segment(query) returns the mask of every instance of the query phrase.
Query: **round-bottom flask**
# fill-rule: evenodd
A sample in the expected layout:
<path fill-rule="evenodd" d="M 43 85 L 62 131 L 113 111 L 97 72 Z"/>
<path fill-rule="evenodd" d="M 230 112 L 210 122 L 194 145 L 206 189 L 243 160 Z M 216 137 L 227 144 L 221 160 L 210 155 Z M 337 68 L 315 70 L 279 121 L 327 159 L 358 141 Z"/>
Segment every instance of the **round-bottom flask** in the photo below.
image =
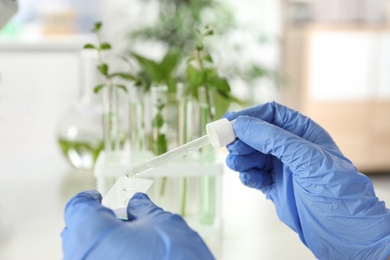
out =
<path fill-rule="evenodd" d="M 83 100 L 71 106 L 61 119 L 58 125 L 58 129 L 57 140 L 63 153 L 68 160 L 75 168 L 89 170 L 93 169 L 95 163 L 100 152 L 103 148 L 102 117 L 101 109 L 97 106 L 87 100 Z"/>
<path fill-rule="evenodd" d="M 102 109 L 97 96 L 93 91 L 93 87 L 101 81 L 96 68 L 97 64 L 97 58 L 96 53 L 89 51 L 82 51 L 80 54 L 80 88 L 82 94 L 79 101 L 71 106 L 59 119 L 57 126 L 57 140 L 62 152 L 70 163 L 77 169 L 89 170 L 93 169 L 95 163 L 100 152 L 103 148 L 103 134 Z"/>

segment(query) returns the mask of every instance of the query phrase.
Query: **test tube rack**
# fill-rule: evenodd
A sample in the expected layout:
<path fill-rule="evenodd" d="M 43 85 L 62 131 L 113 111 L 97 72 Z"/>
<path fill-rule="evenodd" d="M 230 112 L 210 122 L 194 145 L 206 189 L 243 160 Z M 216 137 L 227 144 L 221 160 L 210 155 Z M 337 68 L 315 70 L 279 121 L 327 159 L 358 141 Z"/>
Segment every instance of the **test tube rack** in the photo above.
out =
<path fill-rule="evenodd" d="M 207 242 L 214 243 L 220 241 L 222 237 L 222 177 L 224 169 L 223 163 L 218 159 L 212 163 L 203 163 L 184 159 L 176 160 L 144 173 L 139 177 L 144 178 L 153 179 L 154 183 L 147 193 L 155 204 L 161 207 L 165 210 L 169 211 L 173 213 L 181 214 L 177 208 L 168 208 L 164 205 L 160 205 L 159 194 L 160 191 L 155 188 L 163 184 L 161 181 L 165 178 L 177 184 L 179 179 L 187 178 L 189 181 L 194 180 L 206 179 L 210 176 L 213 180 L 213 193 L 210 199 L 215 200 L 211 202 L 214 208 L 213 220 L 211 224 L 202 224 L 199 219 L 184 215 L 183 217 L 191 228 L 198 232 L 203 239 Z M 122 154 L 117 156 L 116 160 L 107 160 L 105 153 L 101 152 L 96 162 L 94 170 L 94 175 L 96 179 L 97 190 L 104 196 L 119 178 L 125 175 L 126 172 L 137 163 L 131 163 L 130 154 Z M 167 186 L 169 192 L 175 194 L 179 194 L 180 190 L 179 186 Z M 191 205 L 196 202 L 187 199 L 187 203 Z M 176 200 L 176 195 L 171 199 Z M 196 192 L 192 186 L 192 191 Z"/>

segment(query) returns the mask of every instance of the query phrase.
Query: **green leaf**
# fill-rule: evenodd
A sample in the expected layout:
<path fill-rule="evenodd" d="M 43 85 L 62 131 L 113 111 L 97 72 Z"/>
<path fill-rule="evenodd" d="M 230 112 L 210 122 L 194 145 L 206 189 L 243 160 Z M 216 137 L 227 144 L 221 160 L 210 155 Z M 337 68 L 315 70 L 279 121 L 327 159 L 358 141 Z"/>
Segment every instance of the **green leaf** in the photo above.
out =
<path fill-rule="evenodd" d="M 109 68 L 107 64 L 105 63 L 101 64 L 97 66 L 98 69 L 101 73 L 102 74 L 105 76 L 109 75 L 108 74 L 108 70 Z"/>
<path fill-rule="evenodd" d="M 204 60 L 208 62 L 213 63 L 213 60 L 210 54 L 208 54 L 204 56 L 203 59 Z"/>
<path fill-rule="evenodd" d="M 137 81 L 138 79 L 137 77 L 129 73 L 123 72 L 119 72 L 111 74 L 111 77 L 119 77 L 123 79 L 133 81 Z"/>
<path fill-rule="evenodd" d="M 214 67 L 207 67 L 209 68 L 204 68 L 203 72 L 205 75 L 205 81 L 209 81 L 219 76 L 216 75 L 218 74 L 216 68 Z"/>
<path fill-rule="evenodd" d="M 237 98 L 233 96 L 230 94 L 229 93 L 229 98 L 232 102 L 236 103 L 241 106 L 243 107 L 247 107 L 251 105 L 252 104 L 248 101 L 245 101 Z"/>
<path fill-rule="evenodd" d="M 176 67 L 178 63 L 180 58 L 180 54 L 178 51 L 174 50 L 169 50 L 163 58 L 159 66 L 160 66 L 160 69 L 164 70 L 165 73 L 170 75 Z"/>
<path fill-rule="evenodd" d="M 82 47 L 85 49 L 96 49 L 96 48 L 93 44 L 87 43 L 89 44 L 86 44 Z"/>
<path fill-rule="evenodd" d="M 105 42 L 101 44 L 100 47 L 101 50 L 110 50 L 111 49 L 111 45 L 109 43 Z"/>
<path fill-rule="evenodd" d="M 227 80 L 225 78 L 215 77 L 211 80 L 210 79 L 210 84 L 214 87 L 221 93 L 225 94 L 230 93 L 231 89 L 229 84 Z"/>
<path fill-rule="evenodd" d="M 164 80 L 166 84 L 168 87 L 168 92 L 171 93 L 175 93 L 176 91 L 177 79 L 175 77 L 171 76 L 166 76 L 168 77 Z"/>
<path fill-rule="evenodd" d="M 161 83 L 163 76 L 160 74 L 162 74 L 160 70 L 159 64 L 158 64 L 154 61 L 138 54 L 134 53 L 132 53 L 132 55 L 139 63 L 146 74 L 147 78 L 148 77 L 154 82 L 158 84 Z"/>
<path fill-rule="evenodd" d="M 149 91 L 152 84 L 152 80 L 151 78 L 146 71 L 142 70 L 138 73 L 137 77 L 141 80 L 140 81 L 139 83 L 141 83 L 145 90 L 145 92 L 147 92 Z"/>
<path fill-rule="evenodd" d="M 167 145 L 168 141 L 165 135 L 166 134 L 163 134 L 159 133 L 157 139 L 158 140 L 153 140 L 152 145 L 152 149 L 154 154 L 159 155 L 163 154 L 163 153 L 167 152 Z"/>
<path fill-rule="evenodd" d="M 216 93 L 215 102 L 215 116 L 216 118 L 220 118 L 227 112 L 229 107 L 231 103 L 231 99 L 223 96 L 218 92 Z"/>
<path fill-rule="evenodd" d="M 102 22 L 96 22 L 92 31 L 96 33 L 97 32 L 99 32 L 102 26 Z"/>
<path fill-rule="evenodd" d="M 201 71 L 200 71 L 195 67 L 191 64 L 190 63 L 187 67 L 186 72 L 186 76 L 187 82 L 189 89 L 188 91 L 193 95 L 191 96 L 197 97 L 197 89 L 198 87 L 203 85 L 204 81 L 204 73 Z"/>
<path fill-rule="evenodd" d="M 146 88 L 146 84 L 143 83 L 142 79 L 138 78 L 137 79 L 134 84 L 135 84 L 136 88 L 137 87 L 145 86 Z"/>
<path fill-rule="evenodd" d="M 127 93 L 128 91 L 126 86 L 122 84 L 115 84 L 114 87 L 121 89 L 125 92 Z"/>
<path fill-rule="evenodd" d="M 100 84 L 94 87 L 94 92 L 95 94 L 101 91 L 101 89 L 102 89 L 107 85 L 104 84 Z"/>
<path fill-rule="evenodd" d="M 157 114 L 153 120 L 153 124 L 152 122 L 153 127 L 160 128 L 163 126 L 164 122 L 164 120 L 161 114 Z"/>
<path fill-rule="evenodd" d="M 168 87 L 168 92 L 174 92 L 176 87 L 176 80 L 173 76 L 173 73 L 177 66 L 180 60 L 181 56 L 179 51 L 172 49 L 166 53 L 160 63 L 135 53 L 131 54 L 138 62 L 141 65 L 143 72 L 140 73 L 143 74 L 144 83 L 146 83 L 146 88 L 148 88 L 148 82 L 152 82 L 158 84 L 165 83 Z"/>

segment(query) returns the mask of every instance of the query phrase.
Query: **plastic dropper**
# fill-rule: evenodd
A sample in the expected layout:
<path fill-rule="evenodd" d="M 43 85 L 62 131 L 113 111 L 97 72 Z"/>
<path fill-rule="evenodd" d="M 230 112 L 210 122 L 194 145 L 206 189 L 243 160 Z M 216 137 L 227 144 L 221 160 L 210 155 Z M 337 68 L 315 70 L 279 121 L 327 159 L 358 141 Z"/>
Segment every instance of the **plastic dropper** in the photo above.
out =
<path fill-rule="evenodd" d="M 203 147 L 211 143 L 215 148 L 220 148 L 225 146 L 229 144 L 235 140 L 235 134 L 233 130 L 232 122 L 224 118 L 210 123 L 206 124 L 206 129 L 207 135 L 205 135 L 165 153 L 158 156 L 147 161 L 142 162 L 126 172 L 126 176 L 130 178 L 141 175 L 152 169 L 156 168 L 161 165 L 178 158 L 190 153 Z"/>

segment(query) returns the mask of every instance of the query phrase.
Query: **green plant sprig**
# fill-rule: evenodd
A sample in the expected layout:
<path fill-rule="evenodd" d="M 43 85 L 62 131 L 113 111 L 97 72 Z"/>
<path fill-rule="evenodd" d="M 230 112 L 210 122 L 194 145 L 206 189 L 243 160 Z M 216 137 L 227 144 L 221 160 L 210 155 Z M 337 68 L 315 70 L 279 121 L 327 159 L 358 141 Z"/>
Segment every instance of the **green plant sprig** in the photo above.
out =
<path fill-rule="evenodd" d="M 114 84 L 114 78 L 120 78 L 124 80 L 135 82 L 136 86 L 142 85 L 141 79 L 133 74 L 128 72 L 110 72 L 110 68 L 107 62 L 104 61 L 103 56 L 103 52 L 111 50 L 112 48 L 111 44 L 107 42 L 103 42 L 101 35 L 102 22 L 96 22 L 93 27 L 92 32 L 96 34 L 97 40 L 97 45 L 90 43 L 85 44 L 83 48 L 86 49 L 92 49 L 97 51 L 99 64 L 97 65 L 97 69 L 104 78 L 105 79 L 105 83 L 100 84 L 94 87 L 94 92 L 97 93 L 101 91 L 105 87 L 122 89 L 123 91 L 127 92 L 127 87 L 122 84 Z M 124 61 L 130 65 L 129 61 L 126 57 L 120 56 Z"/>
<path fill-rule="evenodd" d="M 226 78 L 219 75 L 211 55 L 205 52 L 205 46 L 204 42 L 205 38 L 213 35 L 215 31 L 206 25 L 202 31 L 196 30 L 198 36 L 198 40 L 196 46 L 195 54 L 188 59 L 186 71 L 186 79 L 192 96 L 198 99 L 198 89 L 203 86 L 206 90 L 206 102 L 208 103 L 210 120 L 221 117 L 227 110 L 231 102 L 243 103 L 232 96 L 230 86 Z M 215 113 L 212 109 L 211 102 L 211 92 L 214 88 L 216 92 Z"/>
<path fill-rule="evenodd" d="M 204 71 L 205 70 L 203 62 L 202 52 L 204 49 L 204 45 L 203 41 L 206 36 L 214 35 L 214 31 L 207 26 L 206 26 L 202 32 L 198 30 L 197 31 L 199 35 L 199 39 L 196 48 L 196 57 L 199 67 L 200 71 Z M 215 115 L 212 109 L 211 102 L 209 82 L 207 81 L 208 74 L 205 74 L 204 85 L 206 92 L 206 101 L 208 105 L 209 116 L 211 121 L 214 121 L 215 117 Z M 211 56 L 210 55 L 206 55 L 206 61 L 211 62 L 212 62 Z"/>
<path fill-rule="evenodd" d="M 155 133 L 155 138 L 156 138 L 153 142 L 153 151 L 156 155 L 160 155 L 166 152 L 167 152 L 167 139 L 165 134 L 161 132 L 161 130 L 165 122 L 164 118 L 163 117 L 163 112 L 162 112 L 165 105 L 161 100 L 158 100 L 158 102 L 156 105 L 157 112 L 155 116 L 152 121 L 152 125 L 154 129 Z"/>

